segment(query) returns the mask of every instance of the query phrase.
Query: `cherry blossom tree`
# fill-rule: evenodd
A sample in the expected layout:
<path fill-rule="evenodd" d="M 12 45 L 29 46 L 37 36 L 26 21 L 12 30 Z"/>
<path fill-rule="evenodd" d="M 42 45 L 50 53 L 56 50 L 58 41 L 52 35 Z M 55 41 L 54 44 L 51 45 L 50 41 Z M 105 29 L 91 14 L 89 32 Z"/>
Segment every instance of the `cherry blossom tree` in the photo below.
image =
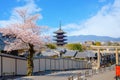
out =
<path fill-rule="evenodd" d="M 9 36 L 9 38 L 13 38 L 13 40 L 11 41 L 7 40 L 6 42 L 5 40 L 6 45 L 10 46 L 8 48 L 7 46 L 7 51 L 9 51 L 21 49 L 27 49 L 29 52 L 27 59 L 27 75 L 30 76 L 32 75 L 33 71 L 33 56 L 35 53 L 36 49 L 41 49 L 39 48 L 43 47 L 46 42 L 44 41 L 46 41 L 48 37 L 42 34 L 43 28 L 45 28 L 38 25 L 37 24 L 36 22 L 39 18 L 39 14 L 28 14 L 27 9 L 22 9 L 20 10 L 16 10 L 17 13 L 21 19 L 20 20 L 20 21 L 14 23 L 7 26 L 3 28 L 0 28 L 0 33 L 1 33 L 5 36 Z"/>

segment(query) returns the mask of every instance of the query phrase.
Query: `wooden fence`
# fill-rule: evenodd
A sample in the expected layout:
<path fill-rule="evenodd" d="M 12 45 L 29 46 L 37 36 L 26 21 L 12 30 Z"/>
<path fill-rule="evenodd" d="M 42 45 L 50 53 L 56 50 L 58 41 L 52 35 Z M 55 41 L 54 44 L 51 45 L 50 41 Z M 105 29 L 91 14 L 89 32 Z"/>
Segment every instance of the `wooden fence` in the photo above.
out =
<path fill-rule="evenodd" d="M 91 68 L 89 65 L 89 67 L 87 66 L 87 62 L 85 61 L 80 61 L 72 59 L 56 58 L 57 59 L 53 58 L 43 57 L 38 57 L 40 58 L 35 58 L 34 61 L 34 71 L 32 72 L 37 72 L 49 70 L 65 70 L 80 69 L 87 68 Z M 26 58 L 18 57 L 19 56 L 14 56 L 6 54 L 0 54 L 0 76 L 2 76 L 6 74 L 11 75 L 26 75 L 27 71 L 27 63 Z"/>

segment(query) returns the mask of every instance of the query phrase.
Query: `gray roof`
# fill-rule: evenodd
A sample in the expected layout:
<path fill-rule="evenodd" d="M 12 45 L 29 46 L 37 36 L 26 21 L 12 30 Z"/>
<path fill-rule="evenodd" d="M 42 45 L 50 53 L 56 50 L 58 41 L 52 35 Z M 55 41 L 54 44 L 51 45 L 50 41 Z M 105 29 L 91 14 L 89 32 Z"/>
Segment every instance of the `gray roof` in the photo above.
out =
<path fill-rule="evenodd" d="M 60 29 L 55 32 L 53 33 L 67 33 L 65 32 L 61 29 Z"/>
<path fill-rule="evenodd" d="M 67 56 L 73 57 L 76 53 L 78 51 L 68 50 L 67 51 L 65 54 L 63 54 L 64 57 Z"/>
<path fill-rule="evenodd" d="M 47 51 L 42 51 L 42 55 L 45 56 L 50 56 L 59 55 L 59 51 L 55 50 L 45 50 Z"/>
<path fill-rule="evenodd" d="M 95 57 L 95 53 L 93 51 L 89 50 L 88 51 L 80 52 L 79 51 L 75 57 L 76 58 L 82 58 L 91 57 Z"/>

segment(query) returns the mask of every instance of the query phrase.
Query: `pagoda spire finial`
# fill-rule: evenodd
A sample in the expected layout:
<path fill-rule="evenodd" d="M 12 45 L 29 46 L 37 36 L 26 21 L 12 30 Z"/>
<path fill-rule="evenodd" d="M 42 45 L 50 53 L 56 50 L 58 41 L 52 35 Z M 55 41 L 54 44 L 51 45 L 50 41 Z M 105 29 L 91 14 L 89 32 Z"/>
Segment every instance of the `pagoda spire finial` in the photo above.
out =
<path fill-rule="evenodd" d="M 59 26 L 60 28 L 59 29 L 61 30 L 61 22 L 60 20 Z"/>

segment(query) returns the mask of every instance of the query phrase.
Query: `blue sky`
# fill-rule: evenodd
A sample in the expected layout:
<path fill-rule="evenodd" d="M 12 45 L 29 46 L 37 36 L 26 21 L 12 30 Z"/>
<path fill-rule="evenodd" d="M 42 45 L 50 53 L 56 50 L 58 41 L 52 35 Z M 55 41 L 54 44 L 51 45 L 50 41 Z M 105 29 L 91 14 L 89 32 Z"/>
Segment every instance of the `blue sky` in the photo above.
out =
<path fill-rule="evenodd" d="M 15 9 L 17 9 L 28 8 L 30 13 L 37 13 L 41 14 L 40 19 L 38 22 L 39 25 L 49 26 L 48 34 L 53 35 L 53 32 L 57 30 L 59 27 L 59 23 L 61 20 L 62 24 L 62 29 L 68 33 L 66 34 L 70 36 L 75 35 L 90 35 L 107 36 L 116 37 L 120 37 L 120 0 L 1 0 L 0 3 L 0 14 L 1 12 L 0 21 L 0 26 L 2 27 L 7 25 L 13 22 L 15 22 L 15 18 L 12 16 L 17 16 L 15 13 Z"/>

